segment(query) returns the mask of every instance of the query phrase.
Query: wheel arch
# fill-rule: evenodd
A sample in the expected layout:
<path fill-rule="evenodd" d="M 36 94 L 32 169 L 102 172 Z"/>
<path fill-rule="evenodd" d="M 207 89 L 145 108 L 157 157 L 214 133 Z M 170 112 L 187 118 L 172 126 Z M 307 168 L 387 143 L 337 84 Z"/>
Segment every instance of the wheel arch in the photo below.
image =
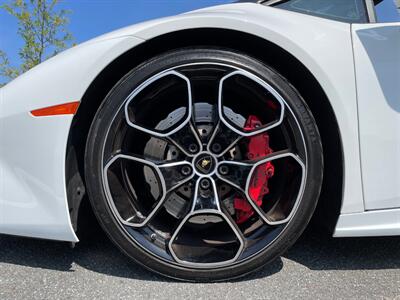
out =
<path fill-rule="evenodd" d="M 286 78 L 299 92 L 310 108 L 315 118 L 321 134 L 324 151 L 325 170 L 322 191 L 315 216 L 333 231 L 342 206 L 344 170 L 343 150 L 339 128 L 334 111 L 327 96 L 318 81 L 306 67 L 295 57 L 277 45 L 254 35 L 230 29 L 201 28 L 199 29 L 189 29 L 165 34 L 149 40 L 128 51 L 111 62 L 93 81 L 83 95 L 79 109 L 73 120 L 68 139 L 67 150 L 66 175 L 67 193 L 70 216 L 74 229 L 77 230 L 81 221 L 87 219 L 79 217 L 88 214 L 89 205 L 81 205 L 85 200 L 84 157 L 87 136 L 94 116 L 102 101 L 116 83 L 134 67 L 152 57 L 165 52 L 187 47 L 216 47 L 239 51 L 259 60 L 273 68 Z"/>

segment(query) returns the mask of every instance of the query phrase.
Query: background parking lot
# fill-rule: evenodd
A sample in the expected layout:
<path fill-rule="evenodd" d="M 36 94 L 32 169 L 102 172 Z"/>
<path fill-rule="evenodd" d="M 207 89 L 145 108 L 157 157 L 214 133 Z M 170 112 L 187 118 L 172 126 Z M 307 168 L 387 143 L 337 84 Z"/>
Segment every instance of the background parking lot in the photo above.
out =
<path fill-rule="evenodd" d="M 114 247 L 102 233 L 87 237 L 72 250 L 64 243 L 5 236 L 0 236 L 0 299 L 73 299 L 77 298 L 102 299 L 146 299 L 150 298 L 167 299 L 290 299 L 296 298 L 313 299 L 400 299 L 400 237 L 334 239 L 314 229 L 309 229 L 297 243 L 281 258 L 252 276 L 231 282 L 208 284 L 181 283 L 155 275 L 130 261 Z"/>

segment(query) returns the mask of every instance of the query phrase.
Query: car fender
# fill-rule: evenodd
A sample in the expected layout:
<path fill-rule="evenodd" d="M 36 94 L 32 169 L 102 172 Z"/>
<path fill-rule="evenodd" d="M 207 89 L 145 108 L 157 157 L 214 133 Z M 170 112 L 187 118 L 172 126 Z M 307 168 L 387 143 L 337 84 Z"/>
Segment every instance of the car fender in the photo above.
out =
<path fill-rule="evenodd" d="M 350 25 L 255 4 L 246 3 L 220 6 L 131 26 L 102 36 L 64 52 L 38 66 L 10 83 L 0 90 L 0 202 L 0 232 L 10 234 L 70 241 L 77 241 L 69 216 L 65 182 L 65 162 L 67 141 L 73 115 L 42 117 L 35 117 L 30 114 L 32 110 L 73 101 L 80 101 L 91 83 L 104 68 L 122 54 L 147 40 L 169 33 L 194 28 L 223 28 L 252 34 L 274 43 L 289 52 L 304 64 L 319 82 L 326 94 L 335 113 L 338 122 L 343 145 L 345 170 L 342 213 L 360 212 L 364 210 L 361 185 L 357 112 L 355 80 Z"/>

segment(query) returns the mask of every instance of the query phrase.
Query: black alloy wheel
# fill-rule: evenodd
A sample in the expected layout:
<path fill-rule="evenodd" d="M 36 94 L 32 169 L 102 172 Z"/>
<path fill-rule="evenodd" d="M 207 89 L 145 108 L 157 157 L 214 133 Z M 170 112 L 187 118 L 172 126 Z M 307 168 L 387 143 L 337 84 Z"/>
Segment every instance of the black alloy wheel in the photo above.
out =
<path fill-rule="evenodd" d="M 317 127 L 310 111 L 294 87 L 275 71 L 253 58 L 227 50 L 215 49 L 193 48 L 173 51 L 154 58 L 138 66 L 118 82 L 103 102 L 94 119 L 88 138 L 86 156 L 86 182 L 93 209 L 103 228 L 118 247 L 135 261 L 156 272 L 177 279 L 195 281 L 216 281 L 239 277 L 258 269 L 278 256 L 296 241 L 310 220 L 317 202 L 322 182 L 323 168 L 322 148 Z"/>

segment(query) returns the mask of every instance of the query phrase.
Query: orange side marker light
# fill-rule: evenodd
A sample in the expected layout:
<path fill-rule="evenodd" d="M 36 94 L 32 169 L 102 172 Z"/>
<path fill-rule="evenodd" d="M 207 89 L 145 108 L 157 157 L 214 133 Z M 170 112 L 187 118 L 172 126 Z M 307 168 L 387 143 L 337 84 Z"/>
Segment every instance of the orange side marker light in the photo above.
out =
<path fill-rule="evenodd" d="M 77 111 L 80 103 L 81 102 L 77 101 L 76 102 L 72 102 L 59 105 L 52 106 L 39 109 L 38 109 L 31 111 L 31 114 L 36 117 L 50 116 L 61 115 L 67 115 L 71 114 L 74 115 Z"/>

